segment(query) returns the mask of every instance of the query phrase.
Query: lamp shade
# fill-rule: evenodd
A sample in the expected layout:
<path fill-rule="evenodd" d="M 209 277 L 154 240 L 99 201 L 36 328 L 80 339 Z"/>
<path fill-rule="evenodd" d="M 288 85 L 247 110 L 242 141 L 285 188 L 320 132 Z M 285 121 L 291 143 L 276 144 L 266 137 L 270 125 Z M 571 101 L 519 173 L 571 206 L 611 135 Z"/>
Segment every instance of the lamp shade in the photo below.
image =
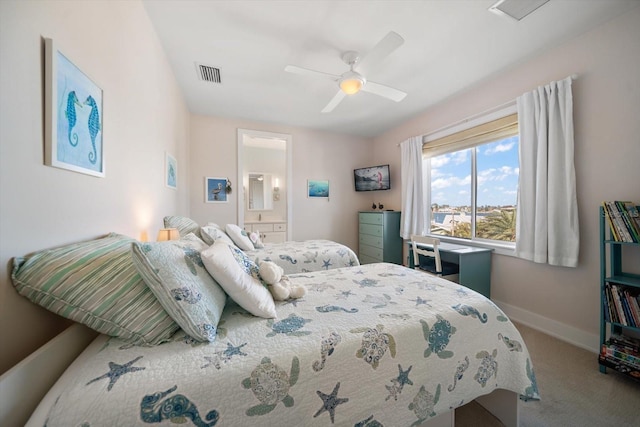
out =
<path fill-rule="evenodd" d="M 177 228 L 164 228 L 159 230 L 157 238 L 157 241 L 162 241 L 179 240 L 180 236 L 179 232 Z"/>

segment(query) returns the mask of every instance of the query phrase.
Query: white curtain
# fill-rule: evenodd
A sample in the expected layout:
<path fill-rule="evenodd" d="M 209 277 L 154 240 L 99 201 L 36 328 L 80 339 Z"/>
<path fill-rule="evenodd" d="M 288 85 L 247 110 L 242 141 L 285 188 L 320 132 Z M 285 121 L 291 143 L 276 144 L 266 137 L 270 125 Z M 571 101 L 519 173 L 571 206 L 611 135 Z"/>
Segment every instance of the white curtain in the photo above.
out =
<path fill-rule="evenodd" d="M 517 101 L 520 138 L 520 171 L 516 231 L 517 236 L 516 249 L 517 256 L 534 262 L 560 266 L 576 267 L 578 262 L 579 242 L 579 230 L 574 161 L 574 137 L 572 103 L 571 77 L 555 82 L 518 97 Z"/>
<path fill-rule="evenodd" d="M 402 200 L 401 225 L 400 234 L 405 239 L 409 239 L 412 234 L 423 234 L 426 221 L 425 214 L 422 168 L 422 136 L 416 136 L 408 139 L 400 144 L 401 150 L 401 166 Z"/>

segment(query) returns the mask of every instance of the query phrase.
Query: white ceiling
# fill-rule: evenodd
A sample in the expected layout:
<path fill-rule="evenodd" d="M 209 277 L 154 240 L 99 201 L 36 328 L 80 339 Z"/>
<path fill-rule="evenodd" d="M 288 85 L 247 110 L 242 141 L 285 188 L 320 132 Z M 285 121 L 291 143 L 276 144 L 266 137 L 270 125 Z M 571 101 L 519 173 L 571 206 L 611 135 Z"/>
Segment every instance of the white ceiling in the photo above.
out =
<path fill-rule="evenodd" d="M 639 5 L 639 0 L 551 0 L 519 23 L 487 11 L 495 0 L 351 1 L 284 1 L 142 0 L 162 43 L 191 112 L 197 114 L 275 123 L 370 137 L 390 129 L 450 96 L 473 86 L 489 76 L 555 46 Z M 370 80 L 408 92 L 408 96 L 398 103 L 364 92 L 348 97 L 329 114 L 320 112 L 338 90 L 337 84 L 328 80 L 286 73 L 283 68 L 289 64 L 339 75 L 349 69 L 340 56 L 345 50 L 356 50 L 364 54 L 390 31 L 396 31 L 406 42 L 366 76 Z M 196 62 L 221 69 L 222 84 L 204 82 L 199 79 Z"/>

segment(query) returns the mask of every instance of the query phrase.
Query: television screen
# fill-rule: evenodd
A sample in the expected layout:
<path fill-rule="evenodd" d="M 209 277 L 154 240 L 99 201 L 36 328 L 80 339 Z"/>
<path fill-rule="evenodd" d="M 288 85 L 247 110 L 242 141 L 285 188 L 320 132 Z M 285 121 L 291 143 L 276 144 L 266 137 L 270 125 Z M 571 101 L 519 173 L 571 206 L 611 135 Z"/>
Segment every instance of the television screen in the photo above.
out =
<path fill-rule="evenodd" d="M 390 171 L 388 163 L 387 165 L 382 165 L 356 169 L 354 171 L 355 191 L 365 191 L 388 190 L 390 189 Z"/>

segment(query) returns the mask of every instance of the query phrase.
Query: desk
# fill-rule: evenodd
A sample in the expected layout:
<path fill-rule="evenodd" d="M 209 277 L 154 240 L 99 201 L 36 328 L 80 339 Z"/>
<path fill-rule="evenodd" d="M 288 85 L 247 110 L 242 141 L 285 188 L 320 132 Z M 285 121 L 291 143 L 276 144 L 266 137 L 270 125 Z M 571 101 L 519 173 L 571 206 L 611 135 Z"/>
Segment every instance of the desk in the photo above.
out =
<path fill-rule="evenodd" d="M 459 265 L 459 283 L 489 298 L 490 298 L 491 270 L 491 254 L 494 249 L 491 249 L 441 242 L 438 246 L 442 261 L 452 262 Z M 411 242 L 409 240 L 409 267 L 414 269 L 413 252 Z"/>

